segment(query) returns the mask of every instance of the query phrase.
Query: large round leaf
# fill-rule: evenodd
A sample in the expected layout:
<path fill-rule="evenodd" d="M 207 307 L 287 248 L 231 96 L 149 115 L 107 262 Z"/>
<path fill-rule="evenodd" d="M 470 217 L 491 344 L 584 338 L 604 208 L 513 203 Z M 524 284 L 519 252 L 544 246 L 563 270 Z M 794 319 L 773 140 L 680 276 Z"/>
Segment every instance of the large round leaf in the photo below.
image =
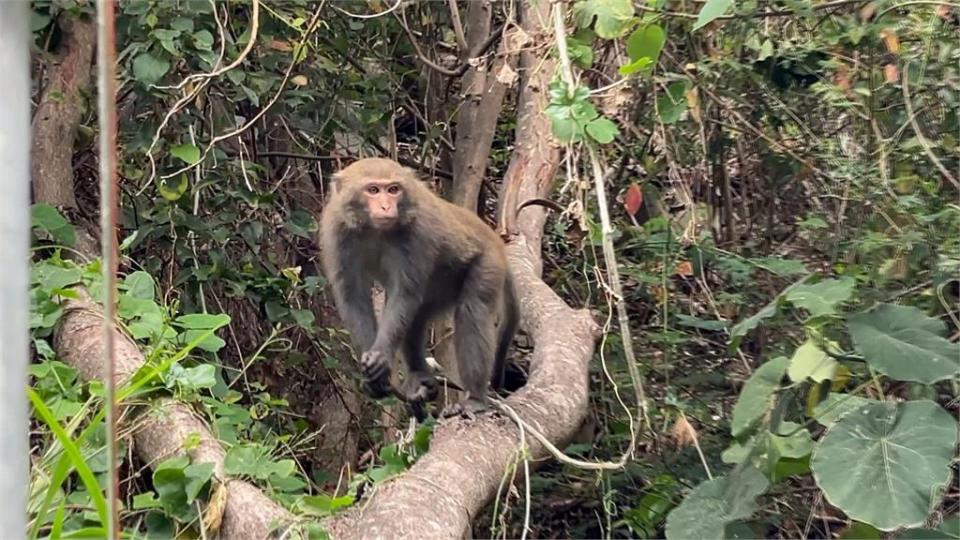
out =
<path fill-rule="evenodd" d="M 870 404 L 846 414 L 830 427 L 813 454 L 811 464 L 814 476 L 829 502 L 843 511 L 851 518 L 871 525 L 887 532 L 902 527 L 916 527 L 921 525 L 941 495 L 950 477 L 950 466 L 958 436 L 958 425 L 948 412 L 932 401 L 915 401 L 896 404 L 889 402 Z"/>
<path fill-rule="evenodd" d="M 730 524 L 747 518 L 757 509 L 755 498 L 765 492 L 769 484 L 765 475 L 755 468 L 748 466 L 728 475 L 704 482 L 696 487 L 684 501 L 668 515 L 666 527 L 666 539 L 681 539 L 686 540 L 724 538 L 724 527 Z"/>
<path fill-rule="evenodd" d="M 882 373 L 899 380 L 920 382 L 928 384 L 958 376 L 960 372 L 960 344 L 952 343 L 943 337 L 947 330 L 943 322 L 926 316 L 921 310 L 913 307 L 888 304 L 880 304 L 874 308 L 851 317 L 847 324 L 856 348 L 869 364 Z"/>

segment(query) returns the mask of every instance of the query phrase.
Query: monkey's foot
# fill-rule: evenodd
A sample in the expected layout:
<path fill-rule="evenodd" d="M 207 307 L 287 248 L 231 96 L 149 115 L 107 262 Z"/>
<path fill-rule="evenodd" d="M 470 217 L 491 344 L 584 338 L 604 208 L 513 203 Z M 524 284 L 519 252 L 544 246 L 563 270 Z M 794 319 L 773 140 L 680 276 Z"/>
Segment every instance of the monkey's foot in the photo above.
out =
<path fill-rule="evenodd" d="M 439 394 L 439 387 L 436 379 L 430 373 L 414 371 L 410 373 L 405 382 L 407 390 L 407 396 L 409 400 L 414 400 L 422 402 L 435 401 Z"/>
<path fill-rule="evenodd" d="M 455 416 L 459 416 L 470 419 L 474 418 L 479 414 L 487 412 L 492 412 L 493 409 L 488 401 L 468 398 L 457 403 L 452 404 L 444 408 L 440 414 L 441 418 L 450 418 Z"/>
<path fill-rule="evenodd" d="M 373 399 L 381 399 L 392 395 L 389 378 L 386 378 L 371 379 L 365 378 L 364 379 L 361 386 L 364 393 Z"/>

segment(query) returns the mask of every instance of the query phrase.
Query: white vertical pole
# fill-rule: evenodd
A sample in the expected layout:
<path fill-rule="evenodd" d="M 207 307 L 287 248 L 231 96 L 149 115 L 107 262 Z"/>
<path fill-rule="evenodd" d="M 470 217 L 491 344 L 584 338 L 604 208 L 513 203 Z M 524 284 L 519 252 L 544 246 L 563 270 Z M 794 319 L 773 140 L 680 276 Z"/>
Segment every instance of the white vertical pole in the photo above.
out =
<path fill-rule="evenodd" d="M 3 266 L 0 276 L 0 498 L 0 534 L 5 538 L 22 538 L 26 536 L 28 471 L 28 413 L 26 392 L 29 353 L 28 304 L 30 177 L 31 128 L 30 123 L 30 33 L 29 2 L 24 0 L 0 0 L 0 72 L 4 80 L 0 88 L 0 261 Z"/>

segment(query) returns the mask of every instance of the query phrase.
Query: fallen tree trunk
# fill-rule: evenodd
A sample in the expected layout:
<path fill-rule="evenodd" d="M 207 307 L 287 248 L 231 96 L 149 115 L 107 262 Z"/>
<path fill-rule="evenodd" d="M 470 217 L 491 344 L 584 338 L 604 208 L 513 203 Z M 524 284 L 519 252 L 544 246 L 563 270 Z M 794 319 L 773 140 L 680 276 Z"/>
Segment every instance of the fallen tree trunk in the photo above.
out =
<path fill-rule="evenodd" d="M 133 436 L 135 451 L 150 466 L 177 454 L 188 453 L 195 463 L 214 463 L 218 491 L 227 495 L 224 506 L 215 510 L 223 515 L 211 516 L 211 523 L 220 523 L 220 535 L 227 538 L 265 538 L 276 524 L 293 520 L 293 516 L 268 498 L 256 487 L 244 481 L 225 478 L 223 474 L 224 451 L 200 417 L 187 405 L 171 399 L 157 400 L 138 420 Z M 68 211 L 75 207 L 73 171 L 71 165 L 74 135 L 81 119 L 78 105 L 81 93 L 90 91 L 90 65 L 95 45 L 95 24 L 88 19 L 79 19 L 63 26 L 65 34 L 64 49 L 50 75 L 51 82 L 40 101 L 34 122 L 33 142 L 34 184 L 35 202 L 50 204 Z M 54 331 L 53 346 L 60 359 L 76 368 L 86 381 L 102 378 L 103 344 L 103 312 L 83 289 L 76 289 L 80 298 L 66 302 L 63 316 Z M 131 377 L 144 362 L 144 358 L 136 344 L 119 331 L 115 331 L 116 357 L 116 384 L 120 385 Z M 81 226 L 78 231 L 78 251 L 89 258 L 97 257 L 96 233 Z M 185 444 L 197 435 L 200 442 L 195 445 Z"/>
<path fill-rule="evenodd" d="M 329 533 L 337 538 L 469 538 L 473 521 L 493 497 L 510 464 L 521 457 L 520 431 L 513 421 L 501 415 L 483 415 L 471 420 L 456 420 L 441 424 L 433 435 L 430 450 L 405 473 L 378 488 L 369 499 L 324 523 Z M 540 241 L 545 214 L 539 209 L 530 208 L 508 244 L 508 259 L 519 295 L 522 327 L 534 340 L 530 377 L 525 386 L 507 399 L 506 403 L 526 422 L 559 447 L 571 439 L 585 418 L 588 404 L 588 367 L 600 329 L 587 310 L 573 310 L 541 280 Z M 544 196 L 549 190 L 560 160 L 560 151 L 552 145 L 549 121 L 542 117 L 547 85 L 556 64 L 525 51 L 521 58 L 523 84 L 514 155 L 504 182 L 504 192 L 512 194 L 501 210 L 502 215 L 514 213 L 519 196 Z M 549 19 L 550 2 L 537 6 L 524 6 L 523 29 L 539 45 L 548 34 L 540 26 Z M 526 437 L 533 459 L 548 457 L 546 449 L 531 436 Z M 541 49 L 528 44 L 526 51 Z"/>

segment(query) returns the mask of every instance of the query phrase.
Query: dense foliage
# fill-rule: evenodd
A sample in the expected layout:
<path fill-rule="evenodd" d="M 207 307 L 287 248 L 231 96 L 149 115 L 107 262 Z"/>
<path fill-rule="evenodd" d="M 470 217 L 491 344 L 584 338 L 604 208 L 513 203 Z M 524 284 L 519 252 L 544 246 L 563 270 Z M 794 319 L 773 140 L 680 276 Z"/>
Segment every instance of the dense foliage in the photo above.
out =
<path fill-rule="evenodd" d="M 603 279 L 602 231 L 590 155 L 610 168 L 604 185 L 616 198 L 612 236 L 634 339 L 625 345 L 615 325 L 607 328 L 592 374 L 590 421 L 567 454 L 614 460 L 632 443 L 633 422 L 641 423 L 634 460 L 618 471 L 598 473 L 552 462 L 532 477 L 532 535 L 544 537 L 882 537 L 959 537 L 957 475 L 960 350 L 960 52 L 958 6 L 928 2 L 704 2 L 581 0 L 567 5 L 566 34 L 539 52 L 561 59 L 545 113 L 566 154 L 555 197 L 571 211 L 552 217 L 544 242 L 546 282 L 573 305 L 599 309 L 602 323 L 616 302 Z M 403 471 L 428 449 L 432 422 L 399 441 L 387 432 L 399 422 L 355 393 L 353 361 L 315 265 L 313 237 L 329 173 L 359 153 L 391 153 L 437 177 L 449 176 L 453 118 L 461 99 L 456 78 L 437 78 L 420 56 L 456 62 L 448 2 L 422 2 L 370 19 L 355 16 L 387 9 L 381 2 L 263 3 L 255 25 L 247 3 L 120 2 L 117 24 L 123 205 L 119 318 L 148 361 L 118 395 L 140 405 L 168 395 L 195 406 L 227 449 L 225 474 L 253 480 L 275 500 L 307 518 L 325 517 L 353 503 L 363 490 Z M 76 231 L 57 208 L 34 206 L 35 256 L 31 289 L 33 444 L 30 516 L 33 536 L 63 537 L 97 531 L 105 523 L 103 389 L 58 358 L 50 337 L 77 283 L 99 298 L 101 263 L 70 257 Z M 182 457 L 151 465 L 127 458 L 122 467 L 123 524 L 132 533 L 199 536 L 217 503 L 212 467 Z M 96 119 L 92 106 L 77 136 L 75 160 L 77 203 L 88 216 L 96 213 Z M 34 1 L 35 55 L 42 59 L 63 37 L 62 21 L 90 14 L 86 3 Z M 511 87 L 499 122 L 483 195 L 492 200 L 514 144 L 517 86 Z M 522 494 L 505 488 L 475 534 L 519 538 L 524 528 Z M 637 351 L 649 408 L 638 419 L 625 360 L 626 345 Z M 495 20 L 512 25 L 513 6 L 496 3 Z"/>

